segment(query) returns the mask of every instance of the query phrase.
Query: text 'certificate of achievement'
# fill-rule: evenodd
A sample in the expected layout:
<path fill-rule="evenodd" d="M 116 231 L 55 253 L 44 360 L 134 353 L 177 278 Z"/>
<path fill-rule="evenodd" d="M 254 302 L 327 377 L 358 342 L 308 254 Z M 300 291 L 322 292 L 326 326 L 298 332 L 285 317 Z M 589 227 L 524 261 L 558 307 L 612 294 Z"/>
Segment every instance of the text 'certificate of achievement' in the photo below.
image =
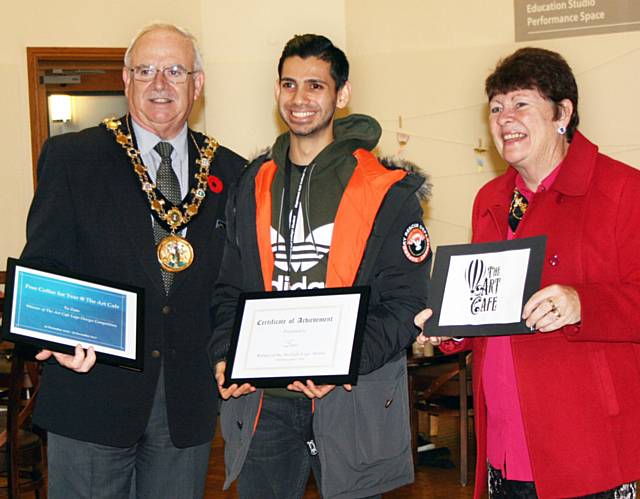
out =
<path fill-rule="evenodd" d="M 444 246 L 437 249 L 428 306 L 433 309 L 434 314 L 425 324 L 425 333 L 429 336 L 480 336 L 530 333 L 521 317 L 524 304 L 539 288 L 546 243 L 546 236 L 535 237 L 490 243 Z"/>
<path fill-rule="evenodd" d="M 257 387 L 285 387 L 290 383 L 297 380 L 304 382 L 309 378 L 318 384 L 335 384 L 356 383 L 368 302 L 369 287 L 355 287 L 299 291 L 243 293 L 240 298 L 226 369 L 226 385 L 248 382 Z"/>
<path fill-rule="evenodd" d="M 3 316 L 3 338 L 16 343 L 23 343 L 42 348 L 73 354 L 75 345 L 80 344 L 85 348 L 93 346 L 99 361 L 140 370 L 142 369 L 142 341 L 143 293 L 140 289 L 93 279 L 89 280 L 68 274 L 55 273 L 9 258 L 7 269 L 6 299 Z"/>

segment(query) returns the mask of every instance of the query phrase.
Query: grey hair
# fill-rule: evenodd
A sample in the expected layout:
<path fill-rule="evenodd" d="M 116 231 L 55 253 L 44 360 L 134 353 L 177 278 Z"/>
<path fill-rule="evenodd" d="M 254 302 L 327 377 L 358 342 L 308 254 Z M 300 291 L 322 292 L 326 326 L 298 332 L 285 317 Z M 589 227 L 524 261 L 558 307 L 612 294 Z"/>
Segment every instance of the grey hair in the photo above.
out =
<path fill-rule="evenodd" d="M 193 71 L 202 71 L 203 67 L 203 62 L 197 40 L 189 31 L 181 27 L 172 24 L 160 23 L 153 23 L 142 28 L 134 37 L 131 41 L 124 55 L 124 63 L 126 67 L 131 67 L 131 54 L 136 44 L 141 37 L 150 32 L 157 30 L 165 30 L 175 32 L 187 39 L 191 42 L 194 53 L 194 66 Z"/>

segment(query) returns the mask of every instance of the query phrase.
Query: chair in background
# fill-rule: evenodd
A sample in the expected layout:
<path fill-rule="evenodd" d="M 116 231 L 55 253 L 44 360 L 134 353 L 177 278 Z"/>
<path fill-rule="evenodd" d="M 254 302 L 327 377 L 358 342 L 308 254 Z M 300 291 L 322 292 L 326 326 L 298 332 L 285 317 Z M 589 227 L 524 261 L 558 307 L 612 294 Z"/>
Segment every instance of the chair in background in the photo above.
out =
<path fill-rule="evenodd" d="M 440 362 L 424 365 L 413 370 L 411 374 L 412 378 L 414 420 L 416 424 L 414 430 L 417 435 L 417 411 L 424 411 L 430 416 L 447 417 L 454 417 L 459 419 L 460 479 L 460 484 L 465 487 L 468 483 L 469 425 L 469 417 L 473 417 L 471 375 L 470 365 L 472 354 L 467 352 L 461 352 L 444 359 L 440 358 Z"/>
<path fill-rule="evenodd" d="M 45 452 L 43 440 L 30 427 L 33 408 L 39 384 L 40 366 L 36 361 L 26 361 L 7 347 L 11 344 L 1 344 L 6 349 L 0 353 L 0 384 L 5 390 L 0 396 L 0 457 L 0 477 L 4 479 L 0 484 L 0 497 L 19 498 L 22 492 L 34 492 L 36 499 L 46 498 L 44 471 L 44 460 Z"/>
<path fill-rule="evenodd" d="M 4 302 L 4 292 L 1 288 L 0 291 L 0 324 L 2 323 L 2 319 Z M 4 286 L 6 283 L 6 271 L 0 271 L 0 285 Z"/>

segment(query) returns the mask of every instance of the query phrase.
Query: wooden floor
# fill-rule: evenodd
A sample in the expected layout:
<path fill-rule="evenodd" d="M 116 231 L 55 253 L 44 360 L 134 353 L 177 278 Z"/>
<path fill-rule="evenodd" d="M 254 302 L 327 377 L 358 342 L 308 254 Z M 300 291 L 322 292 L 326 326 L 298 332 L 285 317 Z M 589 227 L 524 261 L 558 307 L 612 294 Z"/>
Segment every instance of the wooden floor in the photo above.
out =
<path fill-rule="evenodd" d="M 416 479 L 415 483 L 385 494 L 384 499 L 402 499 L 406 498 L 423 499 L 471 499 L 473 494 L 473 475 L 475 447 L 472 442 L 474 437 L 470 436 L 470 462 L 469 485 L 462 488 L 459 484 L 459 454 L 456 430 L 457 420 L 450 418 L 442 418 L 438 423 L 438 435 L 431 438 L 437 447 L 446 447 L 450 449 L 452 458 L 455 468 L 447 469 L 419 465 L 416 470 Z M 218 430 L 213 443 L 205 495 L 206 499 L 234 499 L 238 497 L 234 484 L 229 491 L 222 491 L 224 476 L 222 439 Z M 319 495 L 312 480 L 311 480 L 305 495 L 305 499 L 319 499 Z M 421 428 L 425 427 L 421 421 Z"/>

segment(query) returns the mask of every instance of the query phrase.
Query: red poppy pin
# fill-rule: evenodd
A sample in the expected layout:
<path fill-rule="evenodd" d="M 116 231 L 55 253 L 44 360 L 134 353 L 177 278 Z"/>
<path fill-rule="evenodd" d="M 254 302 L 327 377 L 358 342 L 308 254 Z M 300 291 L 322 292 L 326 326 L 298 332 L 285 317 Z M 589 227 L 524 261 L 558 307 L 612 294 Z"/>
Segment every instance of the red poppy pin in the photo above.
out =
<path fill-rule="evenodd" d="M 217 194 L 218 193 L 222 192 L 223 188 L 224 185 L 222 180 L 218 177 L 214 175 L 209 175 L 208 178 L 208 185 L 211 191 Z"/>

